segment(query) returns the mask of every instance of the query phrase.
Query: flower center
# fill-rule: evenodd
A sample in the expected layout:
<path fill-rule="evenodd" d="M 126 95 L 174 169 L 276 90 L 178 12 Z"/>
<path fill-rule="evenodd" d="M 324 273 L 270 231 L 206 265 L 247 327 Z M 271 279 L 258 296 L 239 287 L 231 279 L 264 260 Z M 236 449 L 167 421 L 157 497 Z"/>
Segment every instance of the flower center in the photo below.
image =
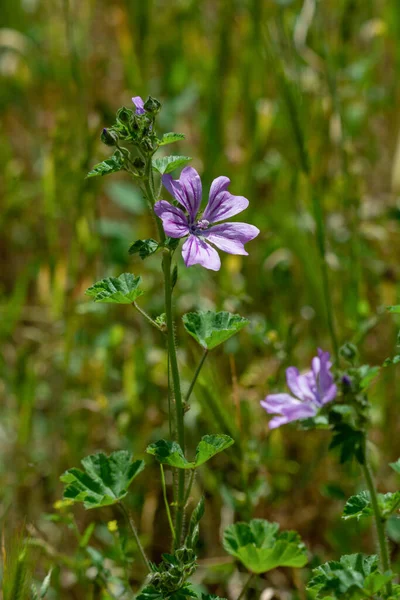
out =
<path fill-rule="evenodd" d="M 204 230 L 208 228 L 210 223 L 209 222 L 208 220 L 204 219 L 197 221 L 197 228 L 201 229 L 199 230 Z"/>

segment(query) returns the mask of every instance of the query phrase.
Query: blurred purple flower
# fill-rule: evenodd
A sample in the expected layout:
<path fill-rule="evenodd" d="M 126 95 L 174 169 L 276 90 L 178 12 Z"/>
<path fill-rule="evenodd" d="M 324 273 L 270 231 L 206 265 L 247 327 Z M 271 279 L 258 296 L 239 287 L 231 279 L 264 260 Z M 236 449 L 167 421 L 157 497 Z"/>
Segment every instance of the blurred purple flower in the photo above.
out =
<path fill-rule="evenodd" d="M 292 421 L 304 419 L 315 416 L 320 408 L 335 398 L 337 393 L 337 388 L 330 370 L 332 365 L 329 353 L 318 349 L 318 355 L 312 359 L 312 367 L 310 371 L 301 375 L 296 367 L 289 367 L 286 371 L 287 384 L 293 396 L 287 393 L 270 394 L 261 402 L 261 406 L 270 414 L 278 414 L 269 423 L 269 428 L 273 429 Z"/>
<path fill-rule="evenodd" d="M 132 102 L 133 102 L 136 108 L 136 113 L 137 115 L 141 115 L 145 114 L 144 106 L 144 102 L 140 96 L 138 96 L 132 98 Z"/>
<path fill-rule="evenodd" d="M 199 217 L 199 212 L 202 196 L 202 186 L 200 176 L 194 168 L 187 167 L 182 170 L 180 180 L 175 180 L 169 175 L 163 175 L 163 184 L 179 204 L 185 209 L 187 214 L 180 208 L 164 200 L 157 201 L 154 208 L 156 214 L 162 221 L 166 235 L 173 238 L 181 238 L 189 236 L 182 247 L 182 254 L 187 267 L 198 264 L 208 269 L 216 271 L 220 269 L 221 263 L 218 253 L 209 243 L 230 254 L 249 255 L 244 248 L 244 244 L 253 239 L 259 234 L 259 229 L 255 226 L 240 222 L 214 224 L 238 214 L 247 208 L 249 203 L 247 199 L 241 196 L 235 196 L 226 190 L 231 182 L 227 177 L 222 176 L 215 179 L 211 185 L 208 202 L 203 214 Z"/>

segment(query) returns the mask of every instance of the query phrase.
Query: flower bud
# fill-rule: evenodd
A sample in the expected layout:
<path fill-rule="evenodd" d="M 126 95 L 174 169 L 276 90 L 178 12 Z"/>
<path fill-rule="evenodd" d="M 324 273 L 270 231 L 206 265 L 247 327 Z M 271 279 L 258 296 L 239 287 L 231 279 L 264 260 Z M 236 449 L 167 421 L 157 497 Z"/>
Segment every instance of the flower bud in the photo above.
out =
<path fill-rule="evenodd" d="M 146 112 L 155 115 L 160 111 L 161 107 L 161 103 L 156 99 L 150 96 L 149 96 L 145 103 L 144 104 L 144 108 Z"/>
<path fill-rule="evenodd" d="M 101 134 L 101 140 L 105 145 L 110 146 L 115 146 L 118 141 L 118 134 L 114 131 L 113 130 L 104 128 Z"/>

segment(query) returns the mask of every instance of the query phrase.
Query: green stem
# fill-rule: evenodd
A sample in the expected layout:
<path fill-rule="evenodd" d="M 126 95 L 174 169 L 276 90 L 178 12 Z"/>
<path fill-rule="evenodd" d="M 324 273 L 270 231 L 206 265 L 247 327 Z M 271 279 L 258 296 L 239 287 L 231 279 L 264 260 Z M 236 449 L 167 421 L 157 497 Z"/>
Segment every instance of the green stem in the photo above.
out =
<path fill-rule="evenodd" d="M 370 496 L 371 504 L 374 516 L 378 542 L 380 558 L 382 570 L 384 573 L 391 570 L 391 566 L 385 532 L 385 520 L 382 516 L 379 505 L 377 492 L 372 473 L 371 468 L 368 461 L 366 445 L 365 443 L 365 461 L 362 467 L 363 472 Z M 386 587 L 389 597 L 392 593 L 392 586 L 391 582 L 388 582 Z"/>
<path fill-rule="evenodd" d="M 251 573 L 248 578 L 237 600 L 241 600 L 245 595 L 254 577 L 254 573 Z"/>
<path fill-rule="evenodd" d="M 139 307 L 135 301 L 132 304 L 137 311 L 153 326 L 163 333 L 165 333 L 161 326 L 156 323 L 144 310 Z"/>
<path fill-rule="evenodd" d="M 164 465 L 160 464 L 162 485 L 163 495 L 165 505 L 169 524 L 174 543 L 175 545 L 175 542 L 176 536 L 174 527 L 171 516 L 170 507 L 168 501 L 167 495 L 165 478 L 163 466 Z"/>
<path fill-rule="evenodd" d="M 188 402 L 196 382 L 204 363 L 206 358 L 208 354 L 208 349 L 206 349 L 203 354 L 201 359 L 198 365 L 185 398 L 185 403 L 187 403 Z"/>
<path fill-rule="evenodd" d="M 177 440 L 182 449 L 183 453 L 185 452 L 184 413 L 180 381 L 175 342 L 172 302 L 172 291 L 171 268 L 172 257 L 170 251 L 166 250 L 164 253 L 163 262 L 165 289 L 165 305 L 167 328 L 168 351 L 170 364 L 174 401 L 175 399 L 176 420 Z M 184 511 L 185 483 L 185 471 L 179 468 L 178 477 L 178 486 L 177 499 L 176 518 L 175 525 L 176 537 L 175 544 L 179 547 L 182 535 Z"/>
<path fill-rule="evenodd" d="M 135 523 L 130 513 L 121 501 L 119 504 L 121 510 L 125 517 L 134 537 L 141 555 L 144 562 L 149 573 L 151 572 L 151 567 L 139 538 Z"/>
<path fill-rule="evenodd" d="M 187 488 L 185 497 L 184 502 L 185 508 L 189 499 L 193 483 L 195 474 L 195 469 L 192 469 L 189 481 Z"/>

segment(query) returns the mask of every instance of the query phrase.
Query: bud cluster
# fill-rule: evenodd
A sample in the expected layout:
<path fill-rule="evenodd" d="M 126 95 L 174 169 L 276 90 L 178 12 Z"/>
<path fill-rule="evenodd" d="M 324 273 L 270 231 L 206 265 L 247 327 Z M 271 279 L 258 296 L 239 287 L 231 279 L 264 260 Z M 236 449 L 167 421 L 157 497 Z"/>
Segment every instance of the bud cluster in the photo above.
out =
<path fill-rule="evenodd" d="M 108 128 L 104 128 L 101 134 L 101 141 L 106 145 L 112 147 L 116 147 L 118 154 L 123 160 L 125 169 L 135 176 L 142 176 L 145 165 L 145 160 L 141 157 L 155 154 L 159 146 L 159 141 L 156 134 L 155 127 L 155 119 L 161 107 L 161 103 L 156 99 L 149 96 L 143 105 L 143 111 L 135 110 L 123 107 L 117 111 L 115 124 Z M 120 144 L 129 144 L 137 148 L 139 156 L 132 157 L 129 150 Z"/>

